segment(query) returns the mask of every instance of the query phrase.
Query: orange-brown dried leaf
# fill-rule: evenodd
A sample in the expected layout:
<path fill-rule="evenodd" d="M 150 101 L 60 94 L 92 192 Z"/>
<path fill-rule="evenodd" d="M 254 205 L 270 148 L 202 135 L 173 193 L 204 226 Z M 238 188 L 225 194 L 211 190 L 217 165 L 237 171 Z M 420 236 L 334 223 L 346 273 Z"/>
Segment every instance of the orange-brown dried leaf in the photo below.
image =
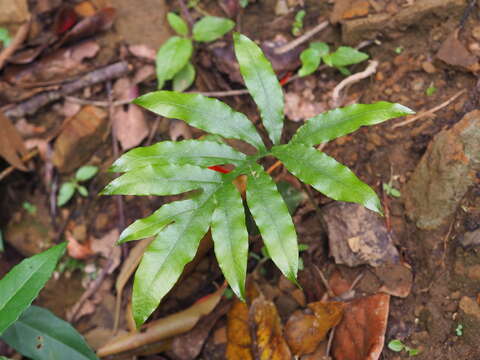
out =
<path fill-rule="evenodd" d="M 27 169 L 23 163 L 19 155 L 24 156 L 27 154 L 27 150 L 22 139 L 17 130 L 10 121 L 7 117 L 0 112 L 0 157 L 2 157 L 10 164 L 16 168 L 27 172 Z"/>
<path fill-rule="evenodd" d="M 321 301 L 317 302 L 314 302 L 307 305 L 314 313 L 314 314 L 322 323 L 329 324 L 330 328 L 336 326 L 340 321 L 342 317 L 345 307 L 345 302 L 338 302 L 332 301 L 326 302 Z"/>
<path fill-rule="evenodd" d="M 249 311 L 246 303 L 245 303 L 237 299 L 234 302 L 227 315 L 227 339 L 226 358 L 229 360 L 248 360 L 253 359 L 251 350 L 252 340 L 249 329 L 248 318 Z"/>
<path fill-rule="evenodd" d="M 308 305 L 314 314 L 297 313 L 293 314 L 289 319 L 286 325 L 285 332 L 285 337 L 290 348 L 295 355 L 302 355 L 312 353 L 318 346 L 321 341 L 324 340 L 329 330 L 338 324 L 342 316 L 344 308 L 344 303 L 340 302 L 316 302 Z"/>
<path fill-rule="evenodd" d="M 256 358 L 260 360 L 291 360 L 292 356 L 291 352 L 283 335 L 282 325 L 276 308 L 273 302 L 264 299 L 262 296 L 253 301 L 250 310 L 249 318 L 253 331 L 255 343 L 254 342 Z"/>
<path fill-rule="evenodd" d="M 389 310 L 389 302 L 390 296 L 386 294 L 378 294 L 358 299 L 347 304 L 342 320 L 336 329 L 333 343 L 332 352 L 336 360 L 377 360 L 382 352 Z"/>

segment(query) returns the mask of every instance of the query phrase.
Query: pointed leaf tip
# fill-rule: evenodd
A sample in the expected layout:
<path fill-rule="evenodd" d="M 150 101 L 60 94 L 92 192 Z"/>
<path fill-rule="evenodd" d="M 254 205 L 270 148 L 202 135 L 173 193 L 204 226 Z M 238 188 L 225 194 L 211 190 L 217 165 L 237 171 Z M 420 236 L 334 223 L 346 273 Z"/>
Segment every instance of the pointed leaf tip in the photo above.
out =
<path fill-rule="evenodd" d="M 269 137 L 274 144 L 279 144 L 283 126 L 284 116 L 283 112 L 284 108 L 284 103 L 283 92 L 271 64 L 265 56 L 259 46 L 246 36 L 239 34 L 234 34 L 234 41 L 235 53 L 240 67 L 240 71 L 248 89 L 259 109 L 262 117 L 263 124 L 269 135 Z"/>

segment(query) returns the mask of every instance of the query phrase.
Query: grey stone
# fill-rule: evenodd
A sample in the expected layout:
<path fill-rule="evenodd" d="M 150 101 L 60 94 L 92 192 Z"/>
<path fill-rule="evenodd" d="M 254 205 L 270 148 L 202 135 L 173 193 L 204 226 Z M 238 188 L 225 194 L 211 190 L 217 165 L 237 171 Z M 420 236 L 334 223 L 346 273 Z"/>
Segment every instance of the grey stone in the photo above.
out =
<path fill-rule="evenodd" d="M 426 151 L 403 190 L 406 209 L 408 216 L 415 221 L 418 228 L 432 230 L 446 223 L 456 210 L 462 198 L 470 186 L 476 182 L 476 174 L 480 169 L 480 111 L 476 110 L 467 114 L 456 124 L 450 129 L 440 132 L 429 145 Z"/>

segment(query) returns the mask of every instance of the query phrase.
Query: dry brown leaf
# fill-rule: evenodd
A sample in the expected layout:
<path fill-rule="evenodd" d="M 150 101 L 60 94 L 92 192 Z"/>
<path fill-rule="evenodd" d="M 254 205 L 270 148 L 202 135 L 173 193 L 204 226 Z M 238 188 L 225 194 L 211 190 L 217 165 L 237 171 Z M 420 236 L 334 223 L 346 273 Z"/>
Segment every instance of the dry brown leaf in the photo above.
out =
<path fill-rule="evenodd" d="M 95 15 L 87 17 L 78 22 L 75 26 L 68 31 L 65 35 L 55 46 L 59 47 L 67 43 L 72 43 L 84 38 L 97 34 L 99 32 L 104 31 L 110 28 L 113 24 L 116 12 L 114 8 L 104 8 L 96 13 Z"/>
<path fill-rule="evenodd" d="M 73 235 L 70 231 L 66 230 L 65 235 L 67 242 L 67 252 L 69 256 L 75 259 L 85 259 L 93 255 L 94 253 L 91 248 L 90 243 L 88 242 L 84 244 L 80 243 Z"/>
<path fill-rule="evenodd" d="M 322 213 L 327 225 L 330 251 L 337 264 L 345 264 L 351 267 L 364 264 L 368 264 L 374 267 L 386 264 L 398 263 L 399 259 L 398 251 L 394 245 L 392 235 L 386 228 L 384 220 L 376 214 L 360 205 L 351 203 L 341 203 L 339 202 L 326 206 Z"/>
<path fill-rule="evenodd" d="M 13 125 L 10 120 L 0 111 L 0 156 L 4 158 L 7 162 L 16 168 L 23 171 L 27 171 L 27 169 L 21 160 L 20 156 L 24 156 L 27 154 L 27 150 L 22 139 L 17 130 Z"/>
<path fill-rule="evenodd" d="M 127 150 L 137 146 L 148 136 L 149 132 L 148 126 L 142 109 L 136 105 L 132 104 L 128 106 L 126 111 L 119 107 L 114 111 L 113 120 L 113 126 L 117 140 L 119 141 L 123 150 Z"/>
<path fill-rule="evenodd" d="M 229 308 L 229 301 L 222 301 L 211 313 L 201 318 L 194 328 L 188 332 L 174 338 L 171 351 L 175 356 L 176 359 L 181 360 L 187 360 L 196 359 L 199 354 L 213 327 L 217 322 L 219 318 L 226 314 Z"/>
<path fill-rule="evenodd" d="M 367 297 L 357 299 L 347 304 L 342 320 L 336 329 L 332 348 L 332 352 L 336 360 L 378 360 L 383 348 L 389 310 L 389 302 L 390 296 L 386 294 L 377 294 Z"/>
<path fill-rule="evenodd" d="M 52 160 L 53 164 L 58 168 L 61 173 L 67 173 L 79 168 L 84 163 L 92 156 L 94 151 L 101 145 L 108 130 L 108 123 L 107 114 L 103 109 L 89 105 L 84 107 L 76 115 L 65 122 L 60 134 L 56 140 Z"/>
<path fill-rule="evenodd" d="M 86 59 L 94 57 L 100 49 L 99 45 L 93 41 L 87 41 L 64 49 L 60 49 L 47 56 L 43 57 L 39 60 L 27 65 L 18 65 L 8 67 L 5 71 L 4 77 L 9 83 L 33 86 L 34 85 L 42 85 L 57 81 L 63 81 L 80 73 L 86 70 L 88 67 L 81 62 Z"/>
<path fill-rule="evenodd" d="M 189 126 L 184 122 L 179 120 L 173 119 L 172 119 L 170 123 L 169 132 L 170 137 L 172 141 L 175 141 L 185 139 L 190 139 L 193 137 L 192 132 Z"/>
<path fill-rule="evenodd" d="M 119 232 L 116 227 L 109 232 L 102 237 L 97 239 L 92 237 L 90 240 L 91 246 L 93 253 L 100 255 L 107 259 L 111 260 L 113 262 L 109 268 L 109 275 L 117 268 L 120 263 L 121 255 L 121 248 L 115 244 L 119 237 Z"/>
<path fill-rule="evenodd" d="M 132 45 L 128 48 L 131 54 L 137 57 L 144 58 L 153 61 L 155 61 L 156 57 L 156 53 L 155 49 L 143 44 L 138 44 L 140 45 Z"/>
<path fill-rule="evenodd" d="M 120 309 L 122 297 L 123 290 L 126 284 L 135 270 L 138 266 L 145 250 L 154 238 L 144 239 L 136 243 L 135 247 L 130 251 L 128 257 L 123 263 L 122 267 L 118 276 L 117 277 L 115 285 L 116 293 L 116 304 L 114 324 L 114 332 L 116 332 L 119 323 L 120 313 Z"/>
<path fill-rule="evenodd" d="M 295 355 L 302 355 L 312 353 L 317 348 L 319 344 L 326 336 L 329 330 L 338 324 L 342 316 L 344 307 L 344 303 L 340 302 L 315 302 L 308 305 L 314 314 L 307 314 L 300 312 L 294 313 L 289 319 L 285 328 L 285 337 L 290 348 Z"/>
<path fill-rule="evenodd" d="M 124 352 L 130 350 L 135 349 L 147 344 L 151 344 L 186 332 L 192 329 L 202 316 L 209 314 L 218 304 L 226 287 L 222 287 L 215 292 L 201 299 L 187 309 L 158 320 L 154 321 L 143 326 L 141 331 L 124 335 L 118 336 L 97 351 L 97 356 L 103 357 Z"/>
<path fill-rule="evenodd" d="M 274 303 L 261 296 L 255 299 L 252 303 L 249 313 L 249 318 L 254 336 L 254 343 L 256 358 L 263 360 L 292 360 L 292 355 L 288 346 L 283 336 L 283 330 L 280 318 Z"/>
<path fill-rule="evenodd" d="M 123 150 L 127 150 L 136 146 L 138 146 L 149 133 L 148 125 L 145 119 L 144 112 L 137 106 L 133 104 L 129 104 L 125 110 L 123 106 L 119 106 L 115 108 L 113 116 L 113 127 L 115 135 Z M 128 78 L 121 78 L 115 82 L 113 90 L 116 100 L 129 101 L 138 96 L 138 87 Z"/>
<path fill-rule="evenodd" d="M 403 298 L 407 297 L 410 293 L 413 281 L 413 275 L 410 267 L 405 264 L 395 264 L 391 265 L 385 265 L 375 269 L 375 274 L 383 283 L 382 287 L 378 290 L 381 292 L 384 292 L 393 296 L 401 297 Z"/>
<path fill-rule="evenodd" d="M 252 341 L 249 329 L 248 318 L 248 308 L 247 304 L 237 299 L 234 302 L 227 315 L 227 339 L 228 339 L 226 351 L 226 356 L 227 360 L 249 360 L 253 359 L 251 349 Z"/>
<path fill-rule="evenodd" d="M 439 59 L 447 64 L 452 66 L 462 68 L 474 72 L 478 71 L 479 67 L 478 58 L 470 53 L 463 44 L 459 41 L 458 36 L 459 30 L 457 29 L 449 35 L 445 41 L 442 44 L 436 56 Z"/>

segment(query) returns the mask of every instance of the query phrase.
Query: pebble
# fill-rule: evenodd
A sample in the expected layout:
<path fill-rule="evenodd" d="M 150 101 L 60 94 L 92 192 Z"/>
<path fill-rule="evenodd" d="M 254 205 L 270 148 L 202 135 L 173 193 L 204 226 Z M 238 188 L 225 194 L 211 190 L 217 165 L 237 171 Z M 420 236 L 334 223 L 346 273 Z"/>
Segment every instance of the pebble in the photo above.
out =
<path fill-rule="evenodd" d="M 432 63 L 428 61 L 423 61 L 421 65 L 423 70 L 427 73 L 430 74 L 435 73 L 437 71 L 436 67 Z"/>
<path fill-rule="evenodd" d="M 460 300 L 459 308 L 465 313 L 465 314 L 473 316 L 478 320 L 480 320 L 480 305 L 474 300 L 469 297 L 465 296 Z"/>
<path fill-rule="evenodd" d="M 472 30 L 472 35 L 476 40 L 480 40 L 480 25 L 475 26 Z"/>

